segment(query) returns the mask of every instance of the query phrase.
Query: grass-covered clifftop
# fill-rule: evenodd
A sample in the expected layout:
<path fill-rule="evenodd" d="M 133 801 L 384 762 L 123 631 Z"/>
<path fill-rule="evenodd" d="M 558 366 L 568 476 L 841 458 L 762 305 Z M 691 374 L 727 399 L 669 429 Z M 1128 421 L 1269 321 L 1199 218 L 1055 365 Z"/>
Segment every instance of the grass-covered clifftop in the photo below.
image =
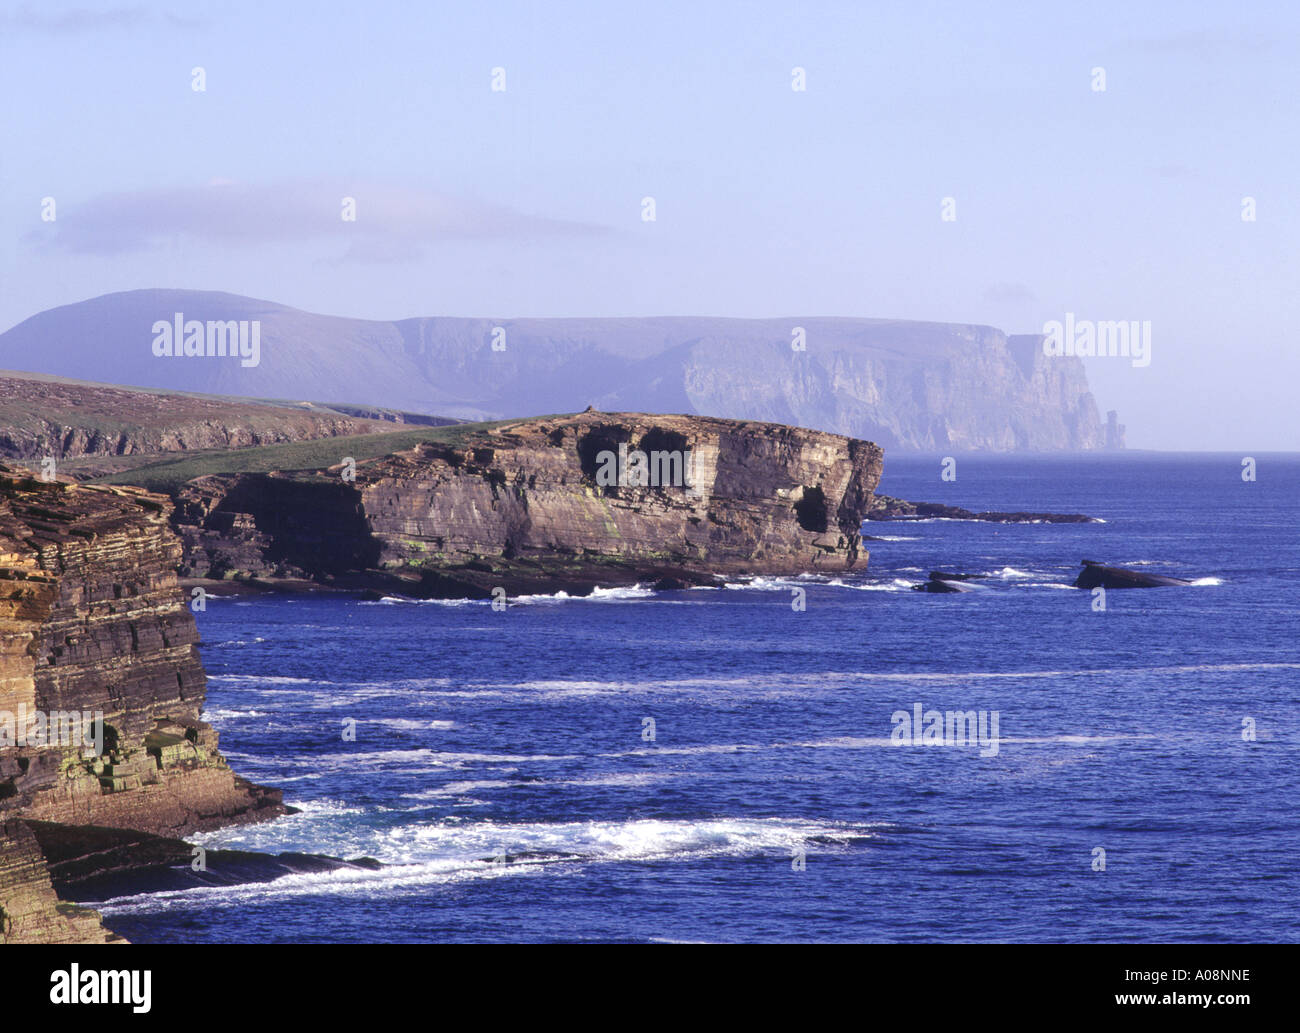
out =
<path fill-rule="evenodd" d="M 230 397 L 118 386 L 23 372 L 0 371 L 0 460 L 10 460 L 39 471 L 42 463 L 53 460 L 56 474 L 79 480 L 112 479 L 114 483 L 141 483 L 130 476 L 132 470 L 190 456 L 204 456 L 202 467 L 206 473 L 217 456 L 282 445 L 305 444 L 312 457 L 311 442 L 389 434 L 456 424 L 454 420 L 377 407 L 298 401 Z M 351 453 L 382 454 L 361 445 L 350 445 Z M 151 482 L 167 489 L 176 482 L 156 479 Z"/>
<path fill-rule="evenodd" d="M 155 491 L 170 493 L 192 479 L 217 474 L 285 472 L 324 469 L 337 465 L 347 456 L 359 462 L 412 448 L 422 443 L 460 444 L 489 428 L 520 421 L 460 424 L 282 443 L 252 448 L 214 450 L 159 460 L 98 479 L 105 483 L 137 485 Z"/>

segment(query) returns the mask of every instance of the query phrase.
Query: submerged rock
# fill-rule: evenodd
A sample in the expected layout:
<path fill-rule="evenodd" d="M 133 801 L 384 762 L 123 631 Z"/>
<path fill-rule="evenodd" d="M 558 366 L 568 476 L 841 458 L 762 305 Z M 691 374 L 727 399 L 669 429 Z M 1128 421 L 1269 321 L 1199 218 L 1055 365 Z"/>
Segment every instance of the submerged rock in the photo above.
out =
<path fill-rule="evenodd" d="M 384 866 L 373 858 L 363 857 L 350 860 L 324 855 L 293 852 L 273 854 L 241 850 L 207 849 L 200 852 L 191 844 L 179 839 L 130 830 L 54 824 L 34 821 L 25 823 L 38 842 L 56 892 L 72 901 L 93 901 L 142 893 L 177 891 L 205 885 L 231 885 L 266 882 L 288 875 L 315 874 L 345 869 L 376 870 Z M 202 865 L 194 864 L 201 855 Z"/>

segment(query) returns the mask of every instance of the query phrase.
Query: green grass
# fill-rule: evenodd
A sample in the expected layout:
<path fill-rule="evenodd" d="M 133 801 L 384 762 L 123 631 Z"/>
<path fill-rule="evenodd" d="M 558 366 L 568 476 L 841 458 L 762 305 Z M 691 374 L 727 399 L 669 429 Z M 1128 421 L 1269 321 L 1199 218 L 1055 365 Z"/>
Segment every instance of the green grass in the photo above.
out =
<path fill-rule="evenodd" d="M 431 427 L 355 436 L 325 438 L 248 448 L 190 453 L 141 466 L 131 470 L 94 479 L 91 483 L 135 485 L 159 492 L 171 492 L 189 480 L 207 475 L 228 473 L 314 470 L 336 465 L 349 456 L 359 461 L 410 449 L 423 442 L 435 442 L 454 445 L 466 443 L 491 428 L 522 421 L 510 420 Z"/>

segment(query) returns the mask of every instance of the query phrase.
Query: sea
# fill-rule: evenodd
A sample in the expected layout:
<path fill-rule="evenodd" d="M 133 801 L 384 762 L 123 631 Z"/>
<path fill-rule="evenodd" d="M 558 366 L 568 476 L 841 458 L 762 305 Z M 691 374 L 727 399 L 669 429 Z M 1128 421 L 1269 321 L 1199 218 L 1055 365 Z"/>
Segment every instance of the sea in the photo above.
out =
<path fill-rule="evenodd" d="M 191 837 L 202 848 L 314 853 L 383 864 L 99 900 L 108 926 L 135 942 L 1264 942 L 1300 940 L 1300 455 L 1127 453 L 959 458 L 949 481 L 941 456 L 887 456 L 881 492 L 978 510 L 1084 512 L 1100 522 L 1004 524 L 945 520 L 870 522 L 867 569 L 798 577 L 736 577 L 716 587 L 657 593 L 646 586 L 511 600 L 509 606 L 317 595 L 213 598 L 198 618 L 209 681 L 206 714 L 233 769 L 254 782 L 281 788 L 295 815 Z M 1084 558 L 1193 580 L 1191 586 L 1093 593 L 1070 586 Z M 983 592 L 935 595 L 912 590 L 934 569 L 982 575 Z M 948 714 L 969 715 L 983 737 L 949 726 Z"/>

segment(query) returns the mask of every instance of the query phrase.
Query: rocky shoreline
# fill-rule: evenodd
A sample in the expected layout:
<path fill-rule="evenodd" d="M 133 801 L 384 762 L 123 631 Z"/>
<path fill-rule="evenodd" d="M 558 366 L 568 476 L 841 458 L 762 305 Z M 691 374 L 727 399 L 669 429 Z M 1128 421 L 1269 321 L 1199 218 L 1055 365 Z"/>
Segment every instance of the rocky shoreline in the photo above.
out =
<path fill-rule="evenodd" d="M 81 913 L 70 914 L 55 900 L 46 867 L 32 862 L 33 836 L 24 821 L 127 829 L 172 836 L 231 824 L 261 821 L 287 812 L 279 791 L 256 786 L 235 775 L 219 752 L 216 731 L 201 718 L 207 680 L 197 651 L 198 631 L 176 580 L 181 547 L 168 525 L 169 500 L 144 491 L 41 481 L 23 470 L 0 465 L 0 772 L 0 942 L 63 940 L 105 942 L 112 937 Z"/>
<path fill-rule="evenodd" d="M 0 739 L 0 942 L 113 942 L 121 940 L 76 901 L 204 884 L 267 880 L 294 872 L 376 866 L 374 859 L 211 851 L 196 871 L 186 834 L 288 814 L 279 791 L 251 784 L 233 773 L 218 750 L 217 732 L 201 718 L 207 688 L 190 601 L 193 595 L 312 591 L 482 599 L 640 584 L 673 591 L 746 575 L 844 574 L 866 568 L 862 521 L 919 518 L 1086 521 L 1082 515 L 980 513 L 874 495 L 882 470 L 882 449 L 870 442 L 780 425 L 696 417 L 587 412 L 476 429 L 453 442 L 424 442 L 409 450 L 315 470 L 209 475 L 183 483 L 170 497 L 136 488 L 41 480 L 25 469 L 0 464 L 0 714 L 99 714 L 102 740 L 33 743 Z M 935 578 L 936 590 L 966 590 L 956 576 Z"/>
<path fill-rule="evenodd" d="M 10 737 L 0 739 L 0 942 L 117 942 L 95 913 L 66 899 L 218 881 L 259 881 L 292 872 L 378 864 L 371 860 L 213 851 L 196 872 L 185 834 L 285 815 L 281 793 L 238 778 L 219 753 L 217 732 L 201 718 L 207 680 L 197 651 L 198 631 L 178 576 L 223 575 L 204 583 L 249 589 L 394 591 L 422 595 L 567 590 L 655 579 L 667 588 L 699 583 L 717 573 L 842 571 L 866 564 L 859 529 L 881 471 L 881 450 L 868 442 L 767 423 L 592 413 L 525 421 L 451 445 L 428 444 L 342 469 L 200 478 L 171 498 L 141 489 L 40 479 L 25 469 L 0 464 L 0 712 Z M 604 474 L 608 458 L 640 455 L 678 479 Z M 28 738 L 34 714 L 50 725 L 69 716 L 78 735 Z M 249 563 L 232 578 L 231 556 Z"/>

